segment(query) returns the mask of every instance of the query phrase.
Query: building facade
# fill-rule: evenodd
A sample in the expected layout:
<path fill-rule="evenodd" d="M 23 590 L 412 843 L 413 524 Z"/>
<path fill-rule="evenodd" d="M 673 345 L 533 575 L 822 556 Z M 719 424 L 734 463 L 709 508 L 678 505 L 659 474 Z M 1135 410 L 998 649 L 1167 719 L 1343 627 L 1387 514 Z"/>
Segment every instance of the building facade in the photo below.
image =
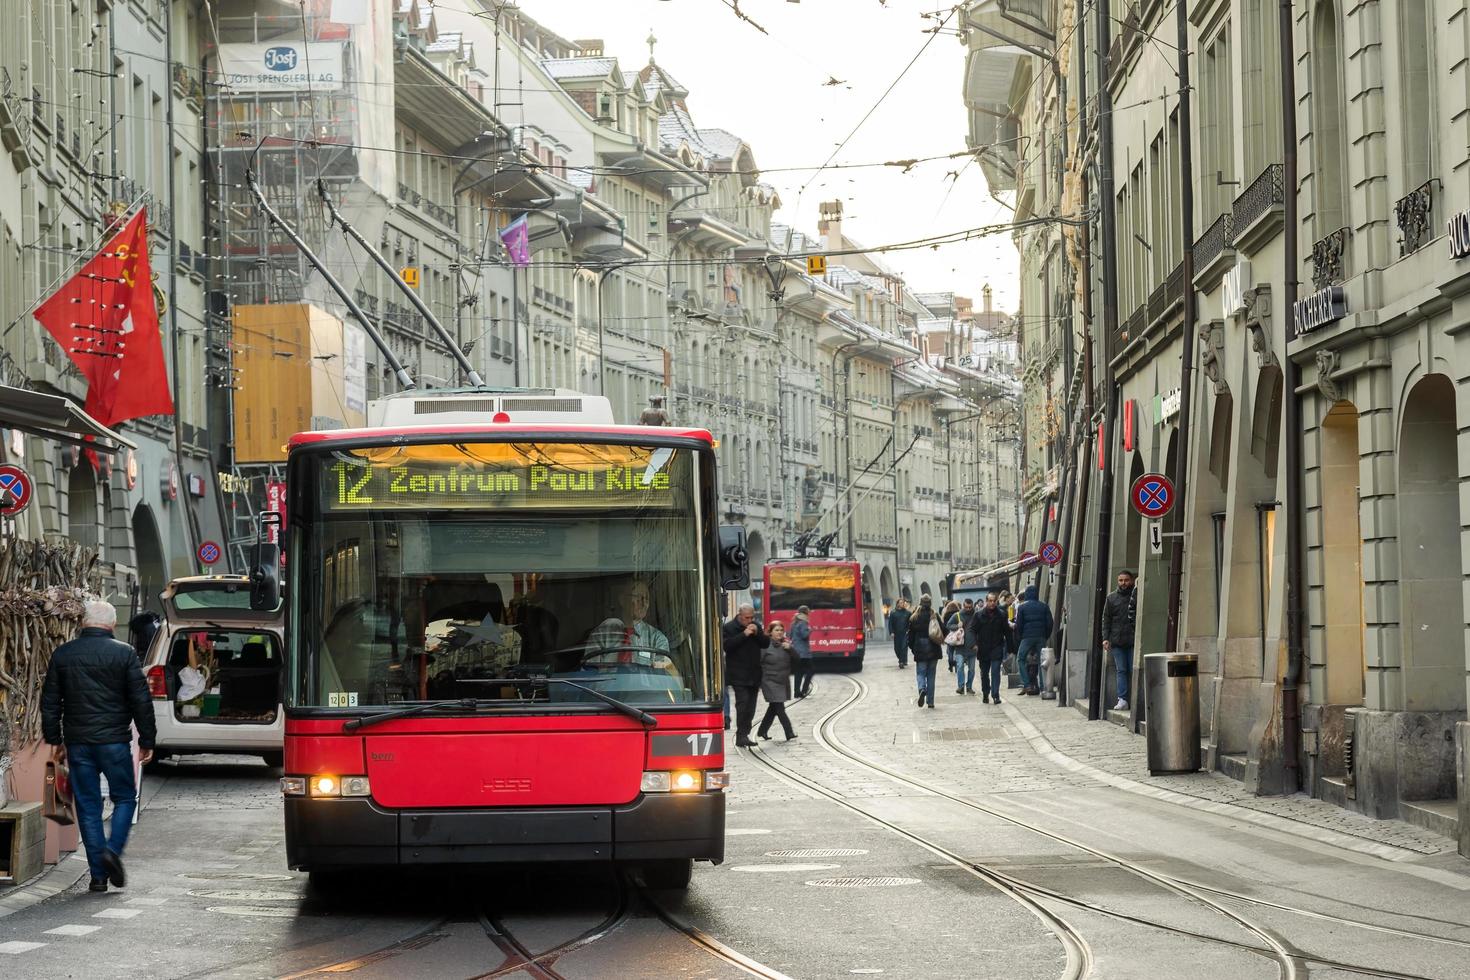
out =
<path fill-rule="evenodd" d="M 104 587 L 125 617 L 132 608 L 157 607 L 158 594 L 171 576 L 196 571 L 198 544 L 223 534 L 223 513 L 209 441 L 206 397 L 205 278 L 197 257 L 205 253 L 204 102 L 196 69 L 202 24 L 193 3 L 72 4 L 27 0 L 7 9 L 10 19 L 0 45 L 0 133 L 7 154 L 0 162 L 0 297 L 2 384 L 84 401 L 86 384 L 68 355 L 35 321 L 31 312 L 108 242 L 119 218 L 146 207 L 154 287 L 176 413 L 133 420 L 119 427 L 138 448 L 100 457 L 95 468 L 77 447 L 10 429 L 3 434 L 3 461 L 25 467 L 36 483 L 35 501 L 15 519 L 14 532 L 25 538 L 71 539 L 97 550 L 106 570 Z"/>
<path fill-rule="evenodd" d="M 1263 793 L 1303 790 L 1378 817 L 1404 817 L 1458 836 L 1462 853 L 1470 853 L 1466 705 L 1463 509 L 1459 347 L 1470 200 L 1453 175 L 1464 167 L 1465 94 L 1459 70 L 1466 12 L 1463 3 L 1348 4 L 1327 0 L 1292 5 L 1290 90 L 1283 84 L 1279 5 L 1255 0 L 1215 0 L 1189 9 L 1190 127 L 1181 125 L 1177 50 L 1154 41 L 1175 38 L 1175 10 L 1149 2 L 1068 28 L 1070 4 L 1048 5 L 1025 38 L 1035 51 L 995 50 L 995 33 L 1018 32 L 987 4 L 970 9 L 972 139 L 995 189 L 1027 197 L 1017 146 L 1054 142 L 1077 117 L 1081 188 L 1061 200 L 1086 206 L 1091 250 L 1068 258 L 1087 291 L 1070 321 L 1096 352 L 1094 412 L 1071 451 L 1085 466 L 1100 458 L 1112 488 L 1101 500 L 1102 469 L 1086 494 L 1071 488 L 1083 543 L 1111 538 L 1106 562 L 1078 569 L 1088 589 L 1120 566 L 1140 569 L 1140 653 L 1166 648 L 1168 555 L 1154 554 L 1125 495 L 1132 478 L 1146 471 L 1183 475 L 1183 507 L 1164 524 L 1185 537 L 1178 645 L 1199 655 L 1208 763 Z M 1291 580 L 1299 562 L 1302 584 L 1302 665 L 1293 656 Z M 1022 247 L 1022 282 L 1045 281 L 1046 268 L 1036 250 Z M 1028 410 L 1045 399 L 1046 371 L 1025 375 Z M 1050 105 L 1033 92 L 1047 75 L 1073 94 Z M 1045 465 L 1045 447 L 1027 438 L 1028 474 Z M 1184 163 L 1192 166 L 1193 211 L 1183 213 Z M 1185 388 L 1178 368 L 1191 341 L 1193 381 Z M 1294 128 L 1295 183 L 1285 153 L 1288 120 Z M 1101 125 L 1100 85 L 1112 105 L 1110 134 Z M 1059 110 L 1080 90 L 1087 93 L 1080 116 Z M 1039 299 L 1027 293 L 1020 314 L 1028 326 Z M 1189 244 L 1193 282 L 1183 283 L 1184 244 Z M 1300 412 L 1299 458 L 1288 419 Z M 1291 553 L 1292 521 L 1298 522 L 1303 547 Z M 1109 399 L 1115 431 L 1099 431 Z M 1082 595 L 1068 622 L 1086 622 Z M 1180 431 L 1181 404 L 1191 409 L 1188 433 Z"/>

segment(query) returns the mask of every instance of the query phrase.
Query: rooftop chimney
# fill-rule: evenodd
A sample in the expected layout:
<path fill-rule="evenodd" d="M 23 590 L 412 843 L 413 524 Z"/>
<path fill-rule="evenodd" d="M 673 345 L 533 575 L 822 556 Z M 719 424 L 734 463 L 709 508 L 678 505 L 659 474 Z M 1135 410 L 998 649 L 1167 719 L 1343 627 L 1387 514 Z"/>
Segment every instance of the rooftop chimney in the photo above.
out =
<path fill-rule="evenodd" d="M 841 238 L 841 229 L 843 205 L 841 200 L 822 202 L 819 206 L 819 215 L 818 230 L 820 234 L 829 236 L 829 248 L 835 242 Z"/>

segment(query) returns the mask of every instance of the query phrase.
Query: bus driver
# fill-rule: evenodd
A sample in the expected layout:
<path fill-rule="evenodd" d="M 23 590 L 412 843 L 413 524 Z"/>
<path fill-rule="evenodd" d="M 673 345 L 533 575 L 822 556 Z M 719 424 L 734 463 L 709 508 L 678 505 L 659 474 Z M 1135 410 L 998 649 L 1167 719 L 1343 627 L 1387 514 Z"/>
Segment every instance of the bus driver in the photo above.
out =
<path fill-rule="evenodd" d="M 616 663 L 641 663 L 668 668 L 670 644 L 665 634 L 645 621 L 651 602 L 651 591 L 647 581 L 632 579 L 620 594 L 621 618 L 614 617 L 605 620 L 592 630 L 587 643 L 588 653 L 613 652 L 617 654 Z"/>

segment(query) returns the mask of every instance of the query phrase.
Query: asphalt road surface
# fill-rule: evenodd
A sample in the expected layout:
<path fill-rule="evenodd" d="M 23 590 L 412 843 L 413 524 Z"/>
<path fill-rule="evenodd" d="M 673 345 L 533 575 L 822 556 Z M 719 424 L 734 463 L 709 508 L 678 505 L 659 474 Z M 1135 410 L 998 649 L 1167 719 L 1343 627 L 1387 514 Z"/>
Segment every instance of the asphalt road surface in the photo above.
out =
<path fill-rule="evenodd" d="M 1080 978 L 1462 978 L 1470 974 L 1470 862 L 1395 823 L 1364 827 L 1309 800 L 1242 801 L 1220 775 L 1200 774 L 1147 784 L 1109 775 L 1106 754 L 1143 751 L 1100 723 L 1079 727 L 1068 712 L 1030 698 L 992 706 L 943 689 L 935 711 L 915 707 L 911 672 L 875 664 L 861 675 L 821 675 L 813 696 L 790 708 L 801 737 L 732 756 L 726 863 L 697 866 L 688 894 L 652 891 L 604 868 L 463 868 L 431 874 L 363 876 L 327 898 L 308 891 L 305 877 L 284 868 L 277 773 L 248 758 L 188 756 L 143 783 L 144 809 L 128 850 L 129 886 L 100 896 L 78 886 L 0 919 L 0 976 L 172 978 L 400 977 L 679 978 L 771 977 Z"/>

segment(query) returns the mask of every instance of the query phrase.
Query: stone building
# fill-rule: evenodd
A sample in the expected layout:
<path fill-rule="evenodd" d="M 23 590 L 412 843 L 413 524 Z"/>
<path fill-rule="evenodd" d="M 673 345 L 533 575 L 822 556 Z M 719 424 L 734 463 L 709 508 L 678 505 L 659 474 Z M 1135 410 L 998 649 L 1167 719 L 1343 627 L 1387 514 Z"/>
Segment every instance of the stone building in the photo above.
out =
<path fill-rule="evenodd" d="M 1132 476 L 1186 464 L 1185 506 L 1167 525 L 1186 534 L 1180 645 L 1200 655 L 1208 763 L 1263 793 L 1301 789 L 1378 817 L 1404 817 L 1459 837 L 1462 853 L 1470 853 L 1467 778 L 1465 560 L 1455 529 L 1465 527 L 1459 487 L 1470 473 L 1461 451 L 1459 338 L 1470 197 L 1452 175 L 1464 166 L 1465 95 L 1458 75 L 1466 16 L 1463 3 L 1350 4 L 1317 0 L 1292 7 L 1297 184 L 1285 181 L 1278 5 L 1264 0 L 1217 0 L 1190 8 L 1191 131 L 1181 131 L 1176 52 L 1149 39 L 1174 36 L 1174 10 L 1156 2 L 1126 7 L 1113 25 L 1092 18 L 1066 31 L 1069 4 L 1040 5 L 1030 52 L 997 44 L 993 32 L 1009 30 L 991 4 L 971 7 L 971 59 L 967 85 L 976 145 L 994 189 L 1026 193 L 1016 144 L 1037 145 L 1064 133 L 1084 150 L 1080 193 L 1062 181 L 1061 200 L 1100 213 L 1097 116 L 1083 112 L 1080 132 L 1067 132 L 1059 105 L 1035 94 L 1037 78 L 1095 95 L 1104 83 L 1115 108 L 1109 162 L 1114 182 L 1112 240 L 1093 239 L 1088 325 L 1102 360 L 1093 383 L 1118 397 L 1117 431 L 1102 433 L 1102 455 L 1113 476 L 1111 566 L 1141 568 L 1140 650 L 1162 649 L 1167 563 L 1142 542 L 1143 525 L 1123 498 Z M 1286 759 L 1282 679 L 1289 665 L 1287 530 L 1302 520 L 1306 659 L 1300 680 L 1300 755 Z M 1289 399 L 1298 399 L 1303 425 L 1301 511 L 1289 513 L 1284 420 Z M 1192 283 L 1183 283 L 1180 175 L 1186 152 L 1193 169 Z M 1180 391 L 1181 310 L 1194 303 L 1195 383 Z M 1117 330 L 1109 337 L 1098 315 L 1105 284 L 1117 288 Z M 1093 55 L 1100 27 L 1110 35 L 1106 76 Z M 1192 408 L 1188 445 L 1180 446 L 1177 425 L 1184 402 Z M 1285 218 L 1295 207 L 1297 254 L 1287 255 Z M 1044 373 L 1026 376 L 1028 406 L 1042 396 Z M 1112 248 L 1117 277 L 1104 283 L 1100 247 Z M 1023 248 L 1023 284 L 1044 274 Z M 1303 383 L 1289 391 L 1286 367 L 1295 362 Z M 1028 437 L 1029 472 L 1045 451 Z M 1093 498 L 1076 504 L 1083 515 L 1100 507 Z"/>
<path fill-rule="evenodd" d="M 15 522 L 22 537 L 70 537 L 98 551 L 107 572 L 104 586 L 125 617 L 132 606 L 151 606 L 170 577 L 199 570 L 194 552 L 202 540 L 221 538 L 224 513 L 211 460 L 205 391 L 205 347 L 204 102 L 198 56 L 202 25 L 195 3 L 157 0 L 127 4 L 70 4 L 54 0 L 28 0 L 7 7 L 8 26 L 0 37 L 0 137 L 7 152 L 0 162 L 0 383 L 83 402 L 86 384 L 68 356 L 31 316 L 31 311 L 91 258 L 109 238 L 109 221 L 147 207 L 150 235 L 150 260 L 176 414 L 125 421 L 117 429 L 138 448 L 103 457 L 95 469 L 76 447 L 14 430 L 4 432 L 0 459 L 26 467 L 36 482 L 36 500 Z"/>

